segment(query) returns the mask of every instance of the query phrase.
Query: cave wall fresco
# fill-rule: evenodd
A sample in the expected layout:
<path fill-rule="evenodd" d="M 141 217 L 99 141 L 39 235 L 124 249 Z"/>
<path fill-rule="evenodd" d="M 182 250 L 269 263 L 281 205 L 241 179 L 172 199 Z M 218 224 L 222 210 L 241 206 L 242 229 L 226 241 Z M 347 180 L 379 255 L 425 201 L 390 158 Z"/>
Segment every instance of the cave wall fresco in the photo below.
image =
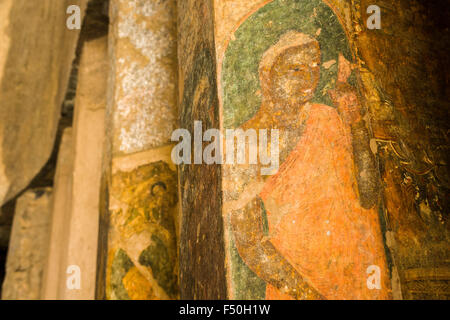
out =
<path fill-rule="evenodd" d="M 446 17 L 448 10 L 441 5 L 424 6 L 420 0 L 376 1 L 382 10 L 382 30 L 366 29 L 368 0 L 111 0 L 110 13 L 108 106 L 106 112 L 107 141 L 104 154 L 97 297 L 112 299 L 198 299 L 239 298 L 273 299 L 372 298 L 377 299 L 450 298 L 448 204 L 448 162 L 449 58 L 447 52 L 450 42 Z M 276 175 L 261 178 L 255 166 L 182 165 L 177 168 L 172 162 L 170 134 L 177 126 L 177 115 L 180 127 L 193 131 L 194 120 L 202 120 L 204 130 L 211 128 L 280 128 L 286 131 L 281 138 L 281 167 Z M 18 193 L 40 165 L 53 141 L 55 121 L 53 104 L 48 104 L 50 119 L 41 136 L 30 126 L 25 130 L 15 130 L 16 113 L 0 114 L 1 118 L 14 120 L 0 129 L 17 133 L 2 136 L 0 170 L 4 182 L 0 189 L 0 202 Z M 61 43 L 55 41 L 56 63 L 64 63 L 63 69 L 49 63 L 22 63 L 53 71 L 48 82 L 30 83 L 30 88 L 54 96 L 57 107 L 67 79 L 69 62 L 78 31 Z M 18 33 L 0 32 L 8 51 L 0 51 L 0 78 L 5 101 L 16 101 L 19 81 L 25 72 L 12 70 L 21 59 Z M 20 157 L 11 157 L 31 131 L 34 139 L 44 136 L 46 143 L 34 143 L 40 150 L 34 164 L 24 167 Z M 3 1 L 1 30 L 22 24 L 17 11 L 33 9 L 24 1 Z M 381 267 L 381 290 L 366 290 L 366 268 L 370 263 Z M 232 213 L 240 195 L 256 194 L 239 215 Z M 41 7 L 42 17 L 64 6 L 49 0 Z M 45 201 L 42 192 L 32 191 L 30 201 Z M 33 60 L 45 55 L 49 50 L 34 50 Z M 294 80 L 298 74 L 310 79 L 309 83 Z M 47 36 L 39 47 L 53 40 Z M 18 136 L 17 149 L 11 146 Z M 51 18 L 44 29 L 52 25 Z"/>
<path fill-rule="evenodd" d="M 438 4 L 424 6 L 420 1 L 400 1 L 396 2 L 382 1 L 378 3 L 382 10 L 382 28 L 373 32 L 362 27 L 367 16 L 364 9 L 370 5 L 369 1 L 351 1 L 353 11 L 342 10 L 354 53 L 357 58 L 361 96 L 369 114 L 373 138 L 372 145 L 378 156 L 380 173 L 383 189 L 380 211 L 386 227 L 386 243 L 391 249 L 391 270 L 394 278 L 397 270 L 400 278 L 398 298 L 449 298 L 449 276 L 448 177 L 448 88 L 448 75 L 445 71 L 449 64 L 445 49 L 449 42 L 449 36 L 443 24 L 441 9 Z M 333 6 L 339 8 L 340 1 L 332 1 Z"/>
<path fill-rule="evenodd" d="M 135 168 L 129 171 L 125 170 L 118 170 L 113 173 L 112 187 L 110 191 L 111 228 L 110 233 L 109 269 L 107 274 L 108 298 L 124 300 L 129 299 L 143 300 L 166 299 L 175 299 L 178 295 L 178 283 L 177 250 L 175 221 L 177 213 L 177 178 L 176 169 L 173 165 L 169 166 L 169 159 L 161 160 L 140 165 L 138 160 Z M 127 157 L 126 163 L 130 163 L 131 159 Z M 125 163 L 125 158 L 120 160 Z"/>
<path fill-rule="evenodd" d="M 170 138 L 176 123 L 177 108 L 176 103 L 176 28 L 175 1 L 112 0 L 110 4 L 111 27 L 109 36 L 110 60 L 111 69 L 109 83 L 107 121 L 109 136 L 104 164 L 102 196 L 107 204 L 101 213 L 100 252 L 108 252 L 100 258 L 97 296 L 101 298 L 127 300 L 177 299 L 179 295 L 178 284 L 178 254 L 177 235 L 178 225 L 177 170 L 170 158 L 171 145 Z"/>
<path fill-rule="evenodd" d="M 429 5 L 427 10 L 419 1 L 390 3 L 384 0 L 380 5 L 385 11 L 385 27 L 376 33 L 360 32 L 355 41 L 366 70 L 371 70 L 372 84 L 377 90 L 372 96 L 373 103 L 369 104 L 369 110 L 372 118 L 373 134 L 379 145 L 380 172 L 384 188 L 384 211 L 387 223 L 387 236 L 395 241 L 394 257 L 399 270 L 404 298 L 449 298 L 449 276 L 448 175 L 448 91 L 447 87 L 449 58 L 444 52 L 449 43 L 448 32 L 443 32 L 439 5 Z M 367 1 L 361 1 L 361 7 L 367 5 Z"/>
<path fill-rule="evenodd" d="M 447 38 L 437 46 L 430 46 L 431 39 L 437 39 L 436 34 L 427 24 L 429 12 L 424 12 L 419 3 L 400 2 L 393 4 L 386 1 L 379 4 L 382 9 L 382 30 L 368 30 L 365 25 L 367 15 L 364 10 L 371 4 L 363 1 L 324 1 L 337 16 L 343 28 L 350 45 L 354 81 L 363 110 L 364 118 L 371 135 L 370 148 L 376 156 L 383 189 L 376 199 L 379 214 L 391 282 L 393 297 L 397 299 L 417 297 L 446 297 L 448 293 L 448 226 L 446 221 L 448 213 L 446 179 L 447 175 L 445 158 L 448 142 L 446 137 L 448 112 L 445 84 L 449 76 L 437 71 L 437 60 L 448 64 L 448 60 L 442 59 Z M 230 1 L 215 1 L 216 23 L 215 30 L 218 67 L 219 94 L 224 125 L 232 125 L 253 112 L 254 108 L 239 108 L 230 111 L 226 99 L 230 94 L 226 87 L 223 74 L 225 51 L 239 35 L 239 28 L 256 10 L 273 1 L 254 1 L 243 4 Z M 246 265 L 238 262 L 241 257 L 233 248 L 233 233 L 227 233 L 226 243 L 231 245 L 227 257 L 230 276 L 229 284 L 231 295 L 240 298 L 263 298 L 264 282 L 247 270 Z M 224 190 L 233 185 L 225 167 L 224 172 Z M 417 88 L 419 76 L 431 78 L 424 88 Z M 234 273 L 243 282 L 240 286 L 233 282 Z M 434 111 L 422 110 L 419 101 Z M 396 50 L 395 42 L 401 43 L 401 54 Z M 268 35 L 264 32 L 260 32 L 261 38 Z M 230 63 L 232 71 L 237 66 Z M 412 82 L 408 76 L 418 80 Z M 399 18 L 394 13 L 401 12 Z M 236 75 L 229 72 L 231 78 Z M 298 5 L 303 1 L 295 1 Z"/>
<path fill-rule="evenodd" d="M 365 141 L 340 132 L 346 128 L 335 122 L 339 117 L 331 106 L 346 109 L 340 102 L 334 101 L 328 91 L 342 84 L 354 85 L 350 68 L 351 55 L 344 32 L 332 10 L 321 1 L 273 1 L 263 6 L 246 20 L 234 33 L 225 54 L 222 77 L 224 128 L 240 126 L 246 129 L 280 129 L 286 136 L 281 139 L 281 159 L 286 161 L 287 167 L 282 164 L 278 175 L 267 179 L 260 195 L 264 205 L 259 215 L 266 216 L 268 229 L 265 234 L 268 244 L 258 229 L 258 214 L 249 213 L 259 210 L 260 204 L 249 205 L 241 211 L 225 212 L 225 220 L 230 220 L 231 232 L 230 272 L 235 295 L 239 298 L 250 298 L 245 293 L 273 299 L 287 298 L 384 299 L 390 296 L 390 286 L 378 215 L 372 203 L 365 203 L 370 196 L 364 200 L 364 187 L 370 189 L 374 179 L 362 182 L 351 179 L 353 163 L 341 162 L 340 158 L 351 159 L 352 155 L 347 153 L 352 147 L 341 145 L 342 141 L 353 141 L 353 147 L 361 150 L 360 155 L 368 154 L 369 142 L 364 130 L 348 126 L 365 136 Z M 284 77 L 283 65 L 300 59 L 313 59 L 315 80 L 308 92 L 316 93 L 302 98 L 292 91 L 288 97 L 297 101 L 291 109 L 286 99 L 272 92 L 271 83 Z M 258 180 L 250 168 L 241 170 L 225 169 L 224 184 L 228 186 L 224 195 L 226 201 L 233 201 L 252 190 L 250 179 Z M 365 286 L 366 270 L 371 264 L 381 267 L 383 290 L 371 291 Z M 354 188 L 358 184 L 361 204 L 357 203 Z M 257 280 L 245 265 L 249 266 L 267 285 Z M 276 67 L 278 57 L 284 53 L 286 61 Z M 292 53 L 299 46 L 305 46 L 304 52 Z M 327 155 L 334 159 L 329 163 L 317 159 L 325 159 Z M 253 44 L 248 43 L 255 33 L 261 36 L 252 40 Z M 339 179 L 343 186 L 348 179 L 349 187 L 339 187 Z M 375 169 L 365 167 L 366 171 L 373 175 Z M 346 201 L 333 200 L 338 195 Z M 249 247 L 260 247 L 260 250 L 249 250 Z M 359 226 L 359 230 L 352 229 L 352 224 Z M 285 106 L 279 112 L 276 105 Z M 323 190 L 314 187 L 318 182 Z M 303 148 L 308 156 L 301 156 Z M 285 194 L 296 194 L 288 199 Z M 258 292 L 252 282 L 258 283 Z M 338 140 L 330 142 L 328 136 Z M 335 183 L 333 176 L 340 177 Z M 233 245 L 238 246 L 237 255 Z M 343 67 L 348 63 L 348 72 Z M 364 254 L 356 254 L 363 249 Z M 322 260 L 320 252 L 325 252 Z"/>

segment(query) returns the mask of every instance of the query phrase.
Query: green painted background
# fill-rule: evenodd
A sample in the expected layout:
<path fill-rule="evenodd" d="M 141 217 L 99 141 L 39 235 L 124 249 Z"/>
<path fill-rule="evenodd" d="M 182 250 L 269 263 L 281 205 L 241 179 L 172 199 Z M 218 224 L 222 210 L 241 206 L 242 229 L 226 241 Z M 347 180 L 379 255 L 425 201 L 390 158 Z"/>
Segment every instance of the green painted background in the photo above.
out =
<path fill-rule="evenodd" d="M 344 31 L 336 16 L 330 8 L 320 0 L 275 0 L 260 9 L 245 21 L 235 33 L 235 40 L 230 42 L 225 54 L 222 73 L 224 112 L 224 124 L 225 128 L 237 127 L 252 117 L 257 111 L 261 103 L 261 97 L 256 94 L 260 87 L 258 70 L 261 59 L 265 51 L 277 42 L 283 34 L 290 30 L 294 30 L 311 35 L 319 41 L 322 55 L 322 63 L 333 59 L 337 60 L 340 52 L 351 62 L 351 55 Z M 317 89 L 314 102 L 332 105 L 326 90 L 333 88 L 337 73 L 337 63 L 328 69 L 321 67 L 321 79 Z M 316 32 L 320 27 L 321 31 L 319 36 L 315 36 Z"/>
<path fill-rule="evenodd" d="M 224 128 L 231 128 L 238 127 L 253 116 L 258 110 L 261 104 L 261 97 L 256 94 L 260 87 L 258 70 L 261 59 L 265 51 L 278 42 L 281 36 L 289 30 L 294 30 L 308 34 L 314 37 L 319 41 L 322 57 L 322 63 L 333 59 L 337 61 L 340 52 L 351 62 L 351 56 L 349 46 L 343 29 L 336 16 L 330 8 L 320 0 L 276 0 L 261 8 L 245 21 L 235 33 L 235 40 L 230 42 L 225 54 L 222 73 L 224 112 Z M 232 239 L 230 247 L 232 283 L 235 299 L 264 299 L 266 286 L 264 281 L 260 279 L 248 268 L 239 255 Z M 336 63 L 328 69 L 321 67 L 321 78 L 315 95 L 314 102 L 333 106 L 326 90 L 333 88 L 337 75 L 338 64 Z M 320 36 L 314 36 L 320 27 L 321 31 Z"/>

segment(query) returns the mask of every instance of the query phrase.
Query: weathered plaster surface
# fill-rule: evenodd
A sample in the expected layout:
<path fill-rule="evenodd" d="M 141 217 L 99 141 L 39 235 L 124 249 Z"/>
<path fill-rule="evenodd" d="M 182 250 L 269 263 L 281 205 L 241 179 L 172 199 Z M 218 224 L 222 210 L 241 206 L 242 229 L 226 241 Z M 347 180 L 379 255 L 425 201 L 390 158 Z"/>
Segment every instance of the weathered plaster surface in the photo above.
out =
<path fill-rule="evenodd" d="M 2 299 L 9 300 L 38 300 L 42 298 L 43 273 L 47 259 L 51 222 L 52 188 L 45 188 L 27 191 L 18 200 L 13 224 L 6 269 L 6 277 L 2 289 Z"/>
<path fill-rule="evenodd" d="M 176 74 L 175 10 L 174 1 L 115 0 L 111 2 L 112 26 L 111 42 L 114 52 L 113 60 L 114 68 L 114 133 L 113 150 L 115 154 L 128 154 L 167 144 L 170 140 L 176 118 L 175 97 Z"/>

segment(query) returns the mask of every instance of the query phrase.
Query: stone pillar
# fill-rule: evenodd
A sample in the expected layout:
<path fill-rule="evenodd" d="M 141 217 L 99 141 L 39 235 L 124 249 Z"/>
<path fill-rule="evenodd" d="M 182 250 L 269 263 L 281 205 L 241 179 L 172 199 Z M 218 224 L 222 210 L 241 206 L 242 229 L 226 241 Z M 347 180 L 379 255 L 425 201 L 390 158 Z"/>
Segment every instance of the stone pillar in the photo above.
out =
<path fill-rule="evenodd" d="M 107 38 L 103 37 L 85 43 L 80 64 L 76 99 L 75 103 L 74 134 L 74 161 L 70 227 L 65 268 L 71 265 L 79 266 L 81 273 L 81 290 L 64 290 L 63 299 L 94 299 L 95 295 L 96 264 L 97 258 L 100 190 L 102 155 L 105 131 L 106 88 L 108 71 L 107 56 Z"/>
<path fill-rule="evenodd" d="M 108 70 L 107 47 L 107 37 L 103 37 L 85 42 L 82 52 L 78 75 L 77 95 L 75 101 L 75 112 L 73 132 L 70 130 L 65 132 L 59 157 L 55 188 L 55 200 L 53 206 L 53 215 L 50 253 L 46 273 L 46 286 L 44 290 L 44 298 L 51 299 L 75 300 L 80 299 L 95 299 L 100 202 L 101 170 L 105 132 L 106 91 Z M 69 276 L 80 276 L 80 288 L 66 286 Z"/>
<path fill-rule="evenodd" d="M 139 0 L 135 1 L 111 0 L 110 5 L 110 77 L 108 97 L 108 130 L 109 137 L 104 166 L 104 185 L 103 194 L 108 207 L 102 214 L 101 238 L 105 240 L 101 248 L 107 248 L 108 254 L 102 257 L 99 284 L 103 289 L 98 294 L 100 298 L 145 300 L 150 299 L 174 299 L 178 297 L 177 210 L 177 171 L 170 158 L 171 146 L 171 135 L 176 126 L 177 113 L 176 100 L 176 31 L 175 1 Z"/>
<path fill-rule="evenodd" d="M 181 220 L 180 249 L 180 287 L 182 299 L 227 299 L 227 288 L 225 264 L 225 244 L 223 220 L 221 211 L 222 205 L 222 185 L 221 181 L 222 169 L 220 165 L 208 165 L 186 164 L 179 167 L 180 178 Z M 220 128 L 220 116 L 217 89 L 217 69 L 214 39 L 214 25 L 213 2 L 209 0 L 187 0 L 178 2 L 178 49 L 179 75 L 180 127 L 188 130 L 193 136 L 194 120 L 202 121 L 202 129 Z"/>
<path fill-rule="evenodd" d="M 53 148 L 62 104 L 66 91 L 79 33 L 79 30 L 69 30 L 66 26 L 66 10 L 69 5 L 79 5 L 83 14 L 87 0 L 47 0 L 36 2 L 24 0 L 5 0 L 0 3 L 0 40 L 2 44 L 0 51 L 0 204 L 3 204 L 15 196 L 26 187 L 47 161 Z"/>
<path fill-rule="evenodd" d="M 6 276 L 2 290 L 2 299 L 7 300 L 38 300 L 42 298 L 41 292 L 43 281 L 42 277 L 47 258 L 49 241 L 51 218 L 52 194 L 51 188 L 46 188 L 27 191 L 17 201 L 7 259 Z"/>
<path fill-rule="evenodd" d="M 61 299 L 62 295 L 66 287 L 66 280 L 67 278 L 65 260 L 67 253 L 67 247 L 71 214 L 73 171 L 73 132 L 72 128 L 66 128 L 63 134 L 60 146 L 54 182 L 54 193 L 52 207 L 52 214 L 50 234 L 49 252 L 46 265 L 44 272 L 44 280 L 42 298 L 48 300 L 54 300 Z"/>

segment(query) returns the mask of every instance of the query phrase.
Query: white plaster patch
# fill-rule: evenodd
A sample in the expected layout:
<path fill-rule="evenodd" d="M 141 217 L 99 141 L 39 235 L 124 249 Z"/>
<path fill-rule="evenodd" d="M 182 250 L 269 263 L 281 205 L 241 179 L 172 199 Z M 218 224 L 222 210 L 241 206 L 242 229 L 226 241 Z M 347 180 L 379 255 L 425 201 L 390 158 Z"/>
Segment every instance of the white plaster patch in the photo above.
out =
<path fill-rule="evenodd" d="M 141 151 L 147 148 L 157 147 L 169 142 L 176 123 L 176 75 L 175 64 L 171 65 L 167 63 L 173 57 L 176 50 L 174 30 L 175 17 L 170 5 L 170 1 L 161 3 L 155 0 L 121 0 L 122 6 L 128 6 L 129 10 L 119 10 L 118 36 L 119 40 L 117 46 L 124 46 L 131 44 L 145 59 L 145 65 L 142 65 L 142 57 L 136 57 L 125 54 L 117 59 L 119 65 L 117 71 L 118 86 L 116 90 L 116 110 L 114 116 L 114 121 L 118 136 L 118 150 L 125 153 L 132 153 Z M 156 17 L 161 24 L 154 28 L 149 27 Z"/>

